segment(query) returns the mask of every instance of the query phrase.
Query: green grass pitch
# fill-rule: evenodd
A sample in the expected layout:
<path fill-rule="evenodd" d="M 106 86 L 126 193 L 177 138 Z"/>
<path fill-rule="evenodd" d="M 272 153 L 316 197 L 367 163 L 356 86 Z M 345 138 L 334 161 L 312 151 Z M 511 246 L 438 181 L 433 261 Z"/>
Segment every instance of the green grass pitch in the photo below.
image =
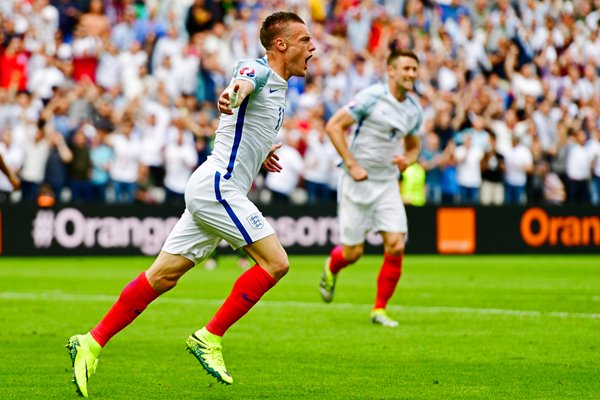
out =
<path fill-rule="evenodd" d="M 200 266 L 186 274 L 175 289 L 157 300 L 130 326 L 114 338 L 101 354 L 97 373 L 90 380 L 89 388 L 91 399 L 527 399 L 600 399 L 600 258 L 596 256 L 406 256 L 403 277 L 388 311 L 400 320 L 400 327 L 393 329 L 370 325 L 369 318 L 381 256 L 366 257 L 340 275 L 334 303 L 322 304 L 317 289 L 324 256 L 291 256 L 291 271 L 253 310 L 227 333 L 224 340 L 224 359 L 235 380 L 233 387 L 222 386 L 205 374 L 195 359 L 185 351 L 185 338 L 209 319 L 227 295 L 239 271 L 233 257 L 222 257 L 219 269 L 207 272 Z M 0 258 L 0 399 L 77 399 L 71 380 L 70 362 L 64 345 L 71 334 L 87 332 L 104 315 L 125 284 L 148 266 L 152 259 L 140 257 L 77 257 L 69 258 Z"/>

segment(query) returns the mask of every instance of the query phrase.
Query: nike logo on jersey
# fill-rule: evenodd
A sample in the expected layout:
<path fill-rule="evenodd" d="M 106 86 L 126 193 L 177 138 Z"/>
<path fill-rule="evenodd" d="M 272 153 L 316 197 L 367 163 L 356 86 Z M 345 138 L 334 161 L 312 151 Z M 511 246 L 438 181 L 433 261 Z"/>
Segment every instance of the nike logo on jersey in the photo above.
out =
<path fill-rule="evenodd" d="M 275 89 L 269 88 L 270 93 L 272 93 L 277 91 L 280 89 Z"/>

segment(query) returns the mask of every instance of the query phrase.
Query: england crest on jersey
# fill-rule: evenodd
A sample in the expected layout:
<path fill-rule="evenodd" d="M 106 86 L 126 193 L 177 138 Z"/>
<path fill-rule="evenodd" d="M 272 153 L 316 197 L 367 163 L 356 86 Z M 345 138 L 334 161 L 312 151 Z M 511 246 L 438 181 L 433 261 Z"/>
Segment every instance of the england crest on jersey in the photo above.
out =
<path fill-rule="evenodd" d="M 247 217 L 248 222 L 250 223 L 253 228 L 258 230 L 263 228 L 264 226 L 264 221 L 262 216 L 260 213 L 256 213 Z"/>

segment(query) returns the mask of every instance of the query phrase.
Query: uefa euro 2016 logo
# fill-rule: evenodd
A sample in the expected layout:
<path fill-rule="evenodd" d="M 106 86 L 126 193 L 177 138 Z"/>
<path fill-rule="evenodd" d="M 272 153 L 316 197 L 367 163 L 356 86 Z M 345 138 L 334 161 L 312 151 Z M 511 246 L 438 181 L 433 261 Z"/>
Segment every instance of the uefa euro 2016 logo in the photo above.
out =
<path fill-rule="evenodd" d="M 248 67 L 244 67 L 239 71 L 240 75 L 244 75 L 249 77 L 253 77 L 255 76 L 255 72 L 253 68 Z"/>
<path fill-rule="evenodd" d="M 250 223 L 253 228 L 258 230 L 263 228 L 264 224 L 264 222 L 261 214 L 260 213 L 256 213 L 247 217 L 248 222 Z"/>

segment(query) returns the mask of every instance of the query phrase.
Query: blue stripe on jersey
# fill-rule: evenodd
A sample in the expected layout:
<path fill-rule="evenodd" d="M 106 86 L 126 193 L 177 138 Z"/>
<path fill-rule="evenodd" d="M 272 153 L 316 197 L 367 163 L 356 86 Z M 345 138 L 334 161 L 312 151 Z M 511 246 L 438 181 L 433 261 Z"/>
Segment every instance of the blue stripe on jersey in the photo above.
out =
<path fill-rule="evenodd" d="M 227 168 L 227 172 L 224 176 L 224 179 L 229 180 L 231 177 L 233 170 L 237 153 L 242 137 L 245 115 L 246 109 L 250 99 L 250 95 L 248 95 L 241 104 L 239 108 L 236 125 L 235 132 L 234 140 L 230 157 L 229 163 Z"/>
<path fill-rule="evenodd" d="M 223 206 L 234 223 L 244 238 L 247 244 L 253 243 L 253 241 L 237 216 L 236 216 L 234 211 L 225 199 L 222 198 L 220 190 L 220 182 L 221 174 L 217 171 L 215 175 L 214 188 L 216 196 L 217 201 Z"/>
<path fill-rule="evenodd" d="M 364 117 L 357 122 L 357 126 L 353 136 L 352 141 L 350 146 L 350 150 L 352 150 L 354 148 L 355 142 L 359 134 L 361 127 L 363 123 L 366 118 Z"/>
<path fill-rule="evenodd" d="M 268 60 L 266 54 L 265 56 L 261 58 L 256 60 L 259 63 L 270 68 L 268 64 Z"/>

